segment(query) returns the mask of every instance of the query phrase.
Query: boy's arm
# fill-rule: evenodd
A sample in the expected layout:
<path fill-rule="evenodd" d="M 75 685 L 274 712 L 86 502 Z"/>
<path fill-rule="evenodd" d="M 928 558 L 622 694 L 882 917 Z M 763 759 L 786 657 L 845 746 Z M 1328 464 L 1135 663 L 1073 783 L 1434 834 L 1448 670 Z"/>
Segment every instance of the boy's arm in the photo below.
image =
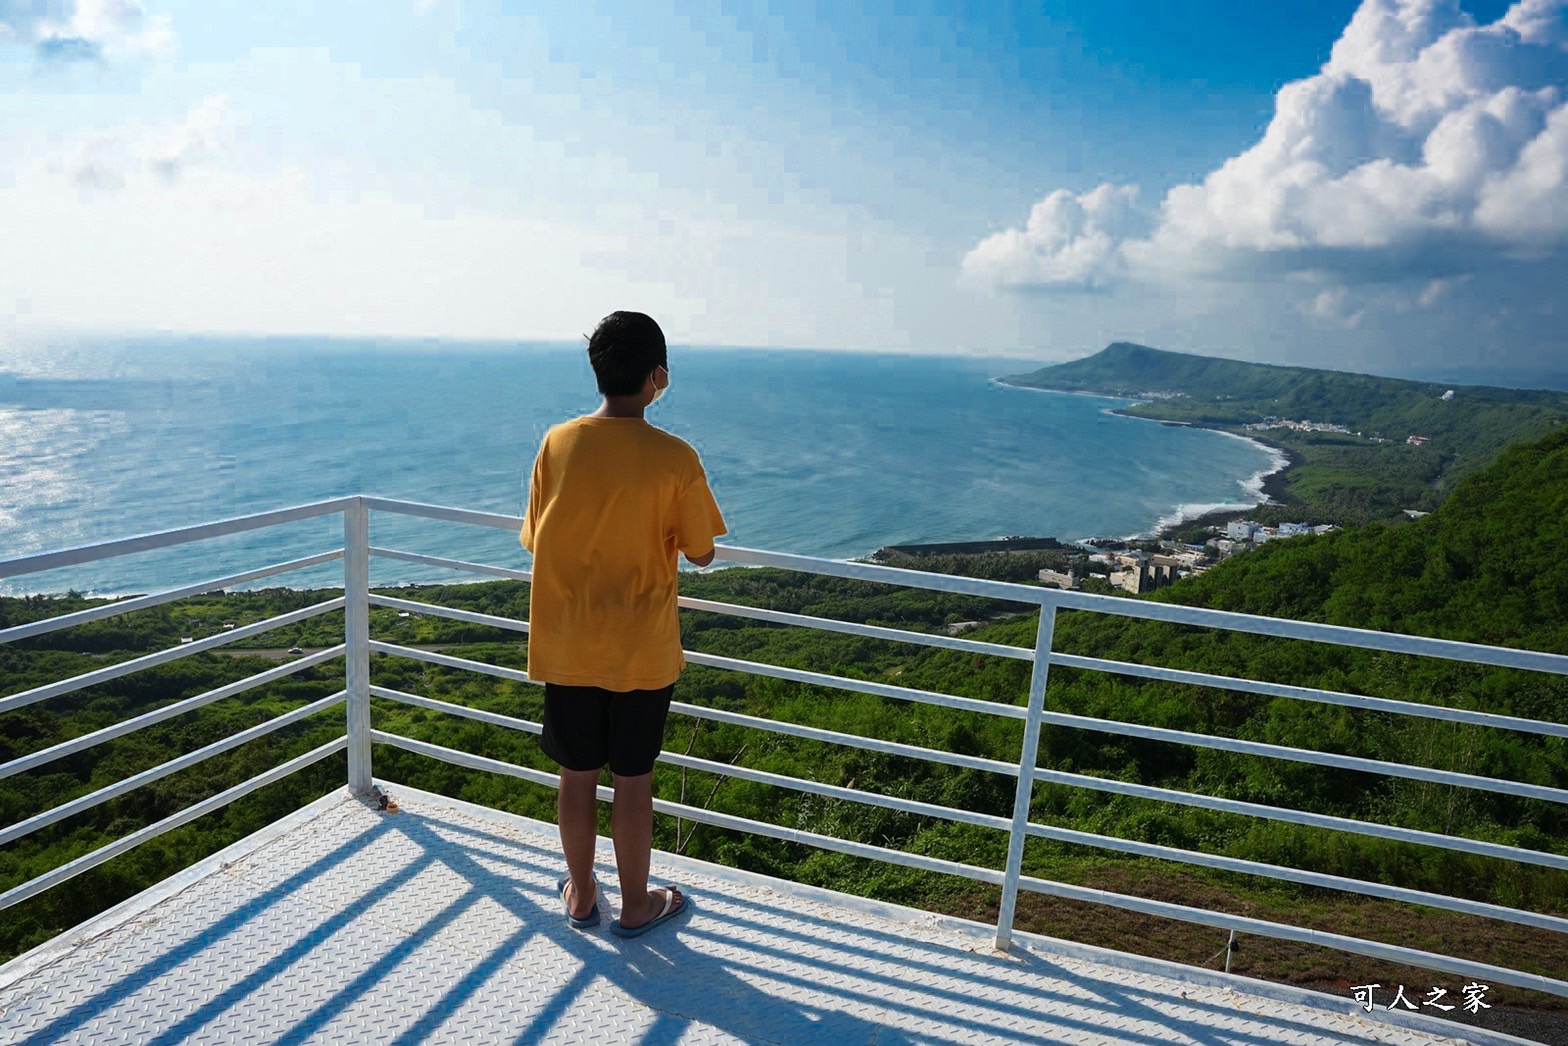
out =
<path fill-rule="evenodd" d="M 716 555 L 713 538 L 726 532 L 727 526 L 707 484 L 705 475 L 699 465 L 694 478 L 687 486 L 677 504 L 676 521 L 677 545 L 690 563 L 698 567 L 705 567 L 713 561 Z M 693 555 L 694 550 L 703 550 Z"/>
<path fill-rule="evenodd" d="M 530 553 L 534 553 L 534 544 L 535 530 L 542 505 L 544 481 L 543 456 L 543 447 L 541 447 L 530 476 L 527 507 L 525 513 L 524 524 L 520 533 L 520 542 Z"/>

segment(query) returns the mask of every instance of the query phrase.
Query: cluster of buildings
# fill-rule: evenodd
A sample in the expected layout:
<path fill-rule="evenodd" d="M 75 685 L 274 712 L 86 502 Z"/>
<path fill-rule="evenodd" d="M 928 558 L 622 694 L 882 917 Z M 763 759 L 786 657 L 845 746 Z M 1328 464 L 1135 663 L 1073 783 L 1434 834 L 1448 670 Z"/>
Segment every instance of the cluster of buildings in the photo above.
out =
<path fill-rule="evenodd" d="M 1150 592 L 1191 574 L 1202 572 L 1209 554 L 1205 549 L 1171 545 L 1168 551 L 1154 552 L 1140 549 L 1110 550 L 1093 553 L 1076 562 L 1069 571 L 1041 570 L 1037 574 L 1041 582 L 1066 590 L 1074 590 L 1079 587 L 1084 565 L 1093 565 L 1107 570 L 1112 585 L 1134 594 Z"/>
<path fill-rule="evenodd" d="M 1146 593 L 1166 586 L 1182 577 L 1202 572 L 1205 553 L 1193 549 L 1173 549 L 1156 553 L 1138 549 L 1090 555 L 1090 561 L 1102 563 L 1110 568 L 1109 580 L 1113 586 L 1134 594 Z"/>
<path fill-rule="evenodd" d="M 1244 429 L 1256 431 L 1283 428 L 1301 432 L 1326 432 L 1347 433 L 1351 432 L 1347 426 L 1331 423 L 1306 420 L 1289 420 L 1272 417 L 1266 417 L 1263 421 L 1245 424 Z"/>
<path fill-rule="evenodd" d="M 1108 549 L 1090 553 L 1066 571 L 1040 570 L 1038 576 L 1041 582 L 1066 590 L 1077 589 L 1085 566 L 1091 574 L 1107 571 L 1111 585 L 1133 594 L 1148 593 L 1187 576 L 1201 573 L 1218 560 L 1272 540 L 1307 534 L 1322 534 L 1337 529 L 1332 525 L 1311 526 L 1305 523 L 1283 523 L 1276 527 L 1268 527 L 1251 520 L 1236 520 L 1228 523 L 1223 534 L 1211 538 L 1202 546 L 1163 541 L 1160 551 L 1131 548 Z"/>
<path fill-rule="evenodd" d="M 1275 539 L 1308 534 L 1325 534 L 1337 528 L 1330 524 L 1314 526 L 1303 523 L 1282 523 L 1277 527 L 1267 527 L 1250 520 L 1238 520 L 1227 523 L 1224 536 L 1210 539 L 1207 544 L 1213 546 L 1222 557 L 1238 551 L 1243 551 Z"/>

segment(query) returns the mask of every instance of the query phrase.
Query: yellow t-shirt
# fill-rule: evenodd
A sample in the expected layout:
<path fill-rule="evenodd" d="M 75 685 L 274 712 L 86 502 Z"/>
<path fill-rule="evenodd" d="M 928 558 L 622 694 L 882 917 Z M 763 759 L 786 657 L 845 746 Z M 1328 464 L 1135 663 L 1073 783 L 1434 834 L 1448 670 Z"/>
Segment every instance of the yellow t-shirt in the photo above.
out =
<path fill-rule="evenodd" d="M 534 554 L 530 607 L 528 674 L 534 680 L 620 691 L 661 688 L 675 682 L 684 666 L 677 611 L 677 554 L 704 556 L 727 528 L 710 491 L 698 454 L 684 441 L 637 418 L 583 417 L 552 427 L 545 436 L 531 474 L 527 512 L 520 542 Z"/>

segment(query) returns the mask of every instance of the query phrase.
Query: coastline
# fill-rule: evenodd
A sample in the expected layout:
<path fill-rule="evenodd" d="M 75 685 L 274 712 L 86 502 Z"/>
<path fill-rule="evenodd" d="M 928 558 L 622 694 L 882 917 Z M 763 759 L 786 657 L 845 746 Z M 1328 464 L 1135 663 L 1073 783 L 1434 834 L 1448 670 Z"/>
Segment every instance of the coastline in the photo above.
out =
<path fill-rule="evenodd" d="M 1082 390 L 1056 389 L 1014 384 L 1002 378 L 992 378 L 992 383 L 1013 389 L 1062 395 L 1087 396 L 1117 401 L 1122 405 L 1105 409 L 1105 413 L 1140 421 L 1202 429 L 1255 444 L 1271 456 L 1271 467 L 1260 471 L 1242 482 L 1242 487 L 1257 499 L 1250 502 L 1241 501 L 1220 505 L 1176 506 L 1173 512 L 1159 518 L 1150 530 L 1131 535 L 1122 540 L 1170 540 L 1179 532 L 1197 527 L 1222 525 L 1236 516 L 1264 504 L 1285 504 L 1292 500 L 1289 492 L 1288 473 L 1301 463 L 1300 454 L 1258 437 L 1240 434 L 1223 428 L 1191 422 L 1175 422 L 1127 413 L 1127 408 L 1149 401 Z"/>
<path fill-rule="evenodd" d="M 1183 513 L 1180 506 L 1172 516 L 1162 517 L 1150 535 L 1139 535 L 1142 540 L 1170 540 L 1179 532 L 1201 526 L 1219 526 L 1262 505 L 1272 504 L 1276 505 L 1287 504 L 1294 500 L 1289 491 L 1288 472 L 1301 463 L 1300 455 L 1294 451 L 1263 440 L 1203 425 L 1192 426 L 1260 445 L 1270 453 L 1273 467 L 1256 473 L 1243 484 L 1244 488 L 1256 496 L 1256 500 L 1215 507 L 1205 507 L 1203 512 Z"/>
<path fill-rule="evenodd" d="M 1160 518 L 1152 532 L 1128 540 L 1172 540 L 1177 533 L 1197 527 L 1221 526 L 1242 514 L 1265 504 L 1286 504 L 1295 499 L 1289 494 L 1288 472 L 1302 463 L 1300 455 L 1290 449 L 1256 438 L 1208 426 L 1194 424 L 1189 427 L 1200 428 L 1253 443 L 1270 452 L 1273 467 L 1256 473 L 1243 483 L 1244 488 L 1256 496 L 1256 500 L 1213 507 L 1204 507 L 1203 511 L 1191 514 L 1182 511 L 1181 505 L 1173 515 Z M 1157 419 L 1139 419 L 1149 421 Z"/>
<path fill-rule="evenodd" d="M 1276 451 L 1285 463 L 1279 468 L 1260 477 L 1259 500 L 1251 505 L 1229 506 L 1175 519 L 1169 522 L 1163 520 L 1152 536 L 1143 540 L 1172 540 L 1177 533 L 1201 526 L 1221 526 L 1243 513 L 1264 504 L 1284 504 L 1290 501 L 1286 476 L 1289 470 L 1300 463 L 1299 455 L 1286 449 L 1265 444 L 1272 451 Z"/>

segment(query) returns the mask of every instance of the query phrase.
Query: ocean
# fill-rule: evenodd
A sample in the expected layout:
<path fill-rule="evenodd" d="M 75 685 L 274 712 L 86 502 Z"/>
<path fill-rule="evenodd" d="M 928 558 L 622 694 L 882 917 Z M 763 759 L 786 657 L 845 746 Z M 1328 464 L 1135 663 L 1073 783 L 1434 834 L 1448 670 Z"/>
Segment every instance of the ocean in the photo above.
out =
<path fill-rule="evenodd" d="M 507 514 L 521 513 L 527 476 L 538 441 L 551 424 L 594 409 L 597 399 L 582 343 L 477 344 L 409 341 L 147 337 L 0 345 L 0 560 L 359 492 Z M 1176 519 L 1258 502 L 1262 477 L 1282 463 L 1260 444 L 1214 432 L 1162 425 L 1107 413 L 1129 401 L 1010 388 L 992 379 L 1038 366 L 1019 359 L 674 347 L 671 358 L 672 389 L 649 413 L 649 420 L 698 448 L 731 530 L 726 543 L 833 558 L 860 558 L 887 544 L 985 539 L 1016 534 L 1077 539 L 1149 533 Z M 132 593 L 171 587 L 341 546 L 341 525 L 312 521 L 179 549 L 1 580 L 0 592 Z M 517 567 L 528 561 L 513 535 L 471 527 L 372 515 L 372 543 Z M 377 559 L 373 584 L 456 580 L 459 576 L 434 568 Z M 327 565 L 265 582 L 300 587 L 341 584 L 341 566 Z"/>

